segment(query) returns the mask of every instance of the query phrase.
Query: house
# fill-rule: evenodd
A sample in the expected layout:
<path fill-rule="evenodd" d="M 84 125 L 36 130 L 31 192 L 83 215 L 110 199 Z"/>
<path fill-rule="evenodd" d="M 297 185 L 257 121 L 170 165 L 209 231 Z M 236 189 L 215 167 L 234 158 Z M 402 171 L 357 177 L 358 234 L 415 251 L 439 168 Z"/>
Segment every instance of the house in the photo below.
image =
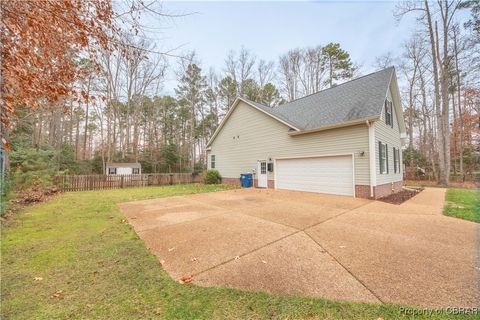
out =
<path fill-rule="evenodd" d="M 122 175 L 137 174 L 141 174 L 141 164 L 139 163 L 107 163 L 106 168 L 106 175 Z"/>
<path fill-rule="evenodd" d="M 237 98 L 207 145 L 208 169 L 217 169 L 222 176 L 224 183 L 239 183 L 239 174 L 249 172 L 254 174 L 255 187 L 295 190 L 343 195 L 365 198 L 379 198 L 401 190 L 403 183 L 402 155 L 401 150 L 406 138 L 405 127 L 395 69 L 391 67 L 385 69 L 273 108 L 241 98 Z"/>

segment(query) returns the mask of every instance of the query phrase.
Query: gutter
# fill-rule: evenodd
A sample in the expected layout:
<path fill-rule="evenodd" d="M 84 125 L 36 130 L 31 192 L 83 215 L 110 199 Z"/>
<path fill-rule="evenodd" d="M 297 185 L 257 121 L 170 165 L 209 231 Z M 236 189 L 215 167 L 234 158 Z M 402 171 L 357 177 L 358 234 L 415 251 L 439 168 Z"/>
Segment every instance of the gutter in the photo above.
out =
<path fill-rule="evenodd" d="M 326 126 L 318 128 L 299 131 L 289 132 L 288 135 L 293 136 L 305 134 L 319 132 L 333 129 L 351 126 L 361 124 L 367 123 L 367 127 L 370 121 L 374 121 L 378 119 L 380 117 L 378 116 L 372 116 L 374 117 L 364 118 L 364 119 L 348 121 L 331 125 Z"/>

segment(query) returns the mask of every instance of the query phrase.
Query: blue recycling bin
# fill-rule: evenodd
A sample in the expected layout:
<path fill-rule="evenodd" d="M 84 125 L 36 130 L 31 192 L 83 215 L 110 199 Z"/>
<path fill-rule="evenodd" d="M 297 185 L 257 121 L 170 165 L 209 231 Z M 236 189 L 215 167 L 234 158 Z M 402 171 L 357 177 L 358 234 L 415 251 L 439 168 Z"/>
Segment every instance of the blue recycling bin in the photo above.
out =
<path fill-rule="evenodd" d="M 244 188 L 248 188 L 252 187 L 252 185 L 253 175 L 250 173 L 244 173 L 246 174 L 241 174 L 240 178 L 242 187 Z"/>

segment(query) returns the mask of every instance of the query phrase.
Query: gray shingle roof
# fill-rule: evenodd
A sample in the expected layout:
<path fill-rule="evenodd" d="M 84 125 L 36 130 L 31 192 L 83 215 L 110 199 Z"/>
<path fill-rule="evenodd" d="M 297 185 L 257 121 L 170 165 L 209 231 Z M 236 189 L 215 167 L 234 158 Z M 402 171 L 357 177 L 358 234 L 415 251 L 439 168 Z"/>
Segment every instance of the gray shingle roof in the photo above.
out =
<path fill-rule="evenodd" d="M 346 122 L 371 118 L 380 116 L 389 85 L 394 71 L 393 66 L 380 71 L 366 75 L 331 88 L 304 97 L 278 106 L 273 108 L 252 102 L 256 106 L 276 117 L 292 125 L 301 130 L 308 130 L 321 128 Z"/>

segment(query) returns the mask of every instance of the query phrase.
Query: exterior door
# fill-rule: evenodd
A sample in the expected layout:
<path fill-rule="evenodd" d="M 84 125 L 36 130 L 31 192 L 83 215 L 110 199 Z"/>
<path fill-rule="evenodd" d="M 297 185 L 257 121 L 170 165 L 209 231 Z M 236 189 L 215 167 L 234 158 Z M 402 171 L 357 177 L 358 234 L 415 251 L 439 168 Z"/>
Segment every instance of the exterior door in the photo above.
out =
<path fill-rule="evenodd" d="M 258 161 L 257 168 L 257 187 L 262 188 L 267 188 L 268 184 L 267 173 L 267 165 L 266 161 Z"/>
<path fill-rule="evenodd" d="M 354 196 L 352 156 L 329 156 L 327 157 L 320 157 L 288 159 L 280 159 L 276 161 L 276 188 L 283 189 L 323 193 Z"/>

